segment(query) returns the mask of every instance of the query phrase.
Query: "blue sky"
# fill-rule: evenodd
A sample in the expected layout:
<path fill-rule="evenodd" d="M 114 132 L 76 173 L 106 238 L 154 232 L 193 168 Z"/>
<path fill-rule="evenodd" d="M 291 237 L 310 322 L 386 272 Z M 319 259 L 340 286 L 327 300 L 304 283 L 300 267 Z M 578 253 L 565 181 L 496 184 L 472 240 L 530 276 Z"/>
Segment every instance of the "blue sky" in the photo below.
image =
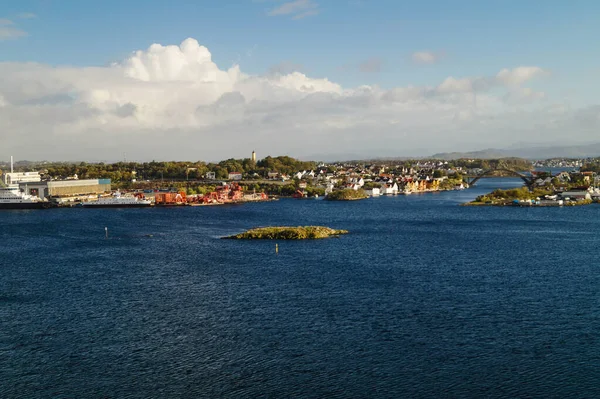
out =
<path fill-rule="evenodd" d="M 597 76 L 600 71 L 600 56 L 595 42 L 600 35 L 600 1 L 478 1 L 324 0 L 138 1 L 19 0 L 0 3 L 0 62 L 35 62 L 51 67 L 106 67 L 116 62 L 125 64 L 134 51 L 148 49 L 151 44 L 178 45 L 186 38 L 193 38 L 208 48 L 216 65 L 223 71 L 238 64 L 243 73 L 254 76 L 266 75 L 274 69 L 286 73 L 298 70 L 313 79 L 326 78 L 347 90 L 367 85 L 385 90 L 410 87 L 435 88 L 449 77 L 474 79 L 480 77 L 489 79 L 505 68 L 537 67 L 545 72 L 534 79 L 527 79 L 527 91 L 543 93 L 535 98 L 544 98 L 545 106 L 558 105 L 568 109 L 595 105 L 599 86 Z M 486 93 L 499 99 L 508 97 L 498 92 L 507 89 L 496 87 Z M 517 109 L 512 105 L 504 110 L 514 115 Z M 20 33 L 8 38 L 7 28 Z M 529 110 L 533 105 L 527 104 L 517 111 Z"/>
<path fill-rule="evenodd" d="M 600 56 L 594 49 L 596 39 L 600 36 L 600 1 L 469 1 L 331 0 L 318 2 L 318 14 L 293 21 L 289 15 L 267 16 L 268 12 L 284 2 L 243 0 L 229 1 L 125 1 L 22 0 L 2 3 L 0 17 L 13 20 L 30 36 L 2 43 L 1 61 L 33 61 L 58 65 L 102 65 L 125 58 L 132 50 L 147 48 L 152 43 L 173 44 L 191 36 L 210 49 L 217 64 L 223 68 L 239 62 L 248 73 L 259 74 L 282 62 L 297 64 L 313 76 L 333 78 L 344 85 L 377 84 L 387 87 L 408 84 L 433 84 L 447 76 L 481 75 L 517 65 L 541 65 L 563 75 L 597 72 Z M 443 63 L 426 68 L 417 67 L 410 62 L 410 54 L 421 49 L 444 53 Z M 358 64 L 372 59 L 381 63 L 381 70 L 369 73 L 359 72 Z M 22 13 L 33 13 L 38 17 L 26 20 L 15 17 Z"/>

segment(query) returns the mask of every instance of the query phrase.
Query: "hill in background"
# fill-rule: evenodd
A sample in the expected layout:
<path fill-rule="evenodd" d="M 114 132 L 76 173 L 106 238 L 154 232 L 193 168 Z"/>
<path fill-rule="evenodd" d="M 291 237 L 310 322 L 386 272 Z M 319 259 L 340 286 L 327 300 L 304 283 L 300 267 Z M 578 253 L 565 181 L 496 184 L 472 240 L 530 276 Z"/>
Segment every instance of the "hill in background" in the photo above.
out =
<path fill-rule="evenodd" d="M 464 152 L 460 152 L 438 153 L 431 156 L 430 158 L 447 160 L 452 159 L 466 158 L 481 159 L 494 159 L 512 157 L 531 159 L 566 158 L 581 158 L 596 157 L 600 156 L 600 143 L 593 143 L 595 144 L 568 146 L 546 146 L 521 148 L 501 149 L 487 149 L 478 151 Z"/>

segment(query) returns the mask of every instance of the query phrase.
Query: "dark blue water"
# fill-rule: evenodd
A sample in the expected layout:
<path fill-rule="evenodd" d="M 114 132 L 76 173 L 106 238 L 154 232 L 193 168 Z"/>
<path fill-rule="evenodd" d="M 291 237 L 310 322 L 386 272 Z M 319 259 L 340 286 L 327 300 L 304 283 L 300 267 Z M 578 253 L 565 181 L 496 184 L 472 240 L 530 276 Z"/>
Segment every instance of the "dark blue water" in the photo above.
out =
<path fill-rule="evenodd" d="M 475 189 L 457 192 L 392 197 L 345 203 L 305 200 L 293 200 L 237 206 L 160 209 L 73 209 L 0 212 L 0 398 L 292 397 L 377 397 L 402 398 L 461 397 L 600 398 L 600 269 L 598 251 L 600 240 L 600 206 L 553 208 L 461 207 L 457 205 L 495 187 L 519 185 L 519 179 L 484 179 Z M 218 237 L 262 225 L 293 225 L 316 224 L 351 230 L 349 236 L 318 241 L 281 242 L 276 256 L 274 242 L 221 241 Z M 104 227 L 109 227 L 110 239 L 104 239 Z"/>

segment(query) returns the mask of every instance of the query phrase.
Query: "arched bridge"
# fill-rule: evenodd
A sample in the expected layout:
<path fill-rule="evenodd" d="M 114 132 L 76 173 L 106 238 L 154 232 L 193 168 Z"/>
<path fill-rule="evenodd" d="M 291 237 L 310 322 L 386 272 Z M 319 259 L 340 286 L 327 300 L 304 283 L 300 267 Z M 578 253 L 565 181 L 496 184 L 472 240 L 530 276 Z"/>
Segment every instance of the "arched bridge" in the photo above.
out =
<path fill-rule="evenodd" d="M 485 170 L 472 178 L 469 182 L 468 176 L 465 180 L 471 186 L 475 184 L 478 180 L 482 178 L 490 175 L 497 171 L 501 171 L 520 178 L 522 179 L 527 187 L 532 187 L 534 184 L 535 178 L 513 170 L 505 167 L 495 167 L 497 168 L 492 168 Z"/>

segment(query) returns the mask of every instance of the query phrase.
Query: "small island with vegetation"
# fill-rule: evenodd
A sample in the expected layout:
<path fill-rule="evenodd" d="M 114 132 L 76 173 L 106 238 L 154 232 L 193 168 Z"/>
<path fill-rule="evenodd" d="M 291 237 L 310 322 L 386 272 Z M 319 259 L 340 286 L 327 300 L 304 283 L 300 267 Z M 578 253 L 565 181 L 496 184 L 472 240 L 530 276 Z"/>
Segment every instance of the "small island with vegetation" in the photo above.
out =
<path fill-rule="evenodd" d="M 464 204 L 473 206 L 482 205 L 495 205 L 499 206 L 508 205 L 512 205 L 516 201 L 521 201 L 534 200 L 537 198 L 543 198 L 553 193 L 551 191 L 542 189 L 535 189 L 530 191 L 527 187 L 519 187 L 521 188 L 505 189 L 507 190 L 497 189 L 487 194 L 478 196 L 474 201 Z"/>
<path fill-rule="evenodd" d="M 529 186 L 504 190 L 497 189 L 487 194 L 478 196 L 474 201 L 464 204 L 468 206 L 543 206 L 570 206 L 587 205 L 600 200 L 600 190 L 593 186 L 597 178 L 590 172 L 561 172 L 555 176 L 549 173 L 543 172 L 536 173 Z"/>
<path fill-rule="evenodd" d="M 349 233 L 347 230 L 338 230 L 321 226 L 300 226 L 296 227 L 284 226 L 279 227 L 263 227 L 251 229 L 243 233 L 231 236 L 223 237 L 225 239 L 251 239 L 290 240 L 320 239 Z"/>
<path fill-rule="evenodd" d="M 369 197 L 365 191 L 366 190 L 360 189 L 356 190 L 352 189 L 343 189 L 341 190 L 334 191 L 326 195 L 325 199 L 335 201 L 348 201 L 365 199 Z"/>

